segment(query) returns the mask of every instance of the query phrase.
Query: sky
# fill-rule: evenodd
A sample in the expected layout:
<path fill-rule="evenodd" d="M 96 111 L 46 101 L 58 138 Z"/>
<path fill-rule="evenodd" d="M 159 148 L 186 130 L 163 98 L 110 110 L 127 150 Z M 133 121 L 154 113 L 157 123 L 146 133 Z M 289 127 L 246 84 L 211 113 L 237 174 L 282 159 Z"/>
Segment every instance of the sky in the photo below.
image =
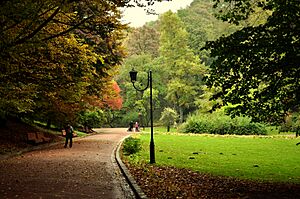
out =
<path fill-rule="evenodd" d="M 147 15 L 146 11 L 144 9 L 146 8 L 137 7 L 133 7 L 131 8 L 126 8 L 123 14 L 123 21 L 126 23 L 130 23 L 129 26 L 134 27 L 139 27 L 143 26 L 146 22 L 154 21 L 158 19 L 158 15 Z M 174 0 L 170 1 L 157 2 L 152 6 L 151 7 L 157 14 L 161 14 L 170 10 L 174 12 L 175 12 L 179 9 L 184 8 L 190 5 L 193 0 Z"/>

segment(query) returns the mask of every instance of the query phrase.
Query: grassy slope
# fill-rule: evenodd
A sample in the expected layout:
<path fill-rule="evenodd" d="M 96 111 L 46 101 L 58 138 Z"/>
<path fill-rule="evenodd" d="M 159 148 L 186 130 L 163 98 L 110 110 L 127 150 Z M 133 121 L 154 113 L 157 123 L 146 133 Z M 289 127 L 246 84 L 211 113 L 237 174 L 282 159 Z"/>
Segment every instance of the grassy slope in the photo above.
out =
<path fill-rule="evenodd" d="M 0 154 L 14 153 L 28 147 L 32 147 L 32 144 L 27 143 L 27 133 L 33 132 L 42 133 L 43 133 L 45 137 L 51 138 L 50 142 L 56 142 L 64 140 L 65 139 L 60 136 L 62 132 L 60 132 L 49 130 L 44 129 L 40 127 L 34 126 L 18 121 L 8 121 L 6 125 L 1 127 L 0 128 Z"/>

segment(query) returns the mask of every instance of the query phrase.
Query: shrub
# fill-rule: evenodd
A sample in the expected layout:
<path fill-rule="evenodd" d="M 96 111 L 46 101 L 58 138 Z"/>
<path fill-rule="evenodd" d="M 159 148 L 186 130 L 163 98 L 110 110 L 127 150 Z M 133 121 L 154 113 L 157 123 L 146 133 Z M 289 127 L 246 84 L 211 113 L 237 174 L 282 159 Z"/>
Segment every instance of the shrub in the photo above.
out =
<path fill-rule="evenodd" d="M 138 112 L 130 111 L 131 112 L 127 112 L 126 115 L 123 116 L 121 122 L 122 126 L 127 126 L 125 127 L 129 126 L 130 121 L 139 121 L 138 114 Z"/>
<path fill-rule="evenodd" d="M 125 139 L 123 143 L 123 154 L 126 155 L 132 155 L 138 153 L 141 149 L 141 143 L 140 139 L 131 137 L 129 137 Z"/>
<path fill-rule="evenodd" d="M 101 127 L 104 122 L 104 114 L 102 110 L 97 110 L 93 111 L 86 111 L 79 114 L 79 123 L 85 126 L 94 127 Z"/>
<path fill-rule="evenodd" d="M 263 124 L 251 122 L 251 119 L 248 117 L 240 117 L 232 118 L 228 116 L 221 112 L 217 112 L 210 114 L 202 114 L 194 115 L 190 116 L 184 124 L 183 123 L 182 132 L 187 133 L 200 133 L 219 134 L 223 135 L 225 134 L 248 135 L 259 135 L 257 134 L 263 135 L 267 134 L 267 130 Z"/>

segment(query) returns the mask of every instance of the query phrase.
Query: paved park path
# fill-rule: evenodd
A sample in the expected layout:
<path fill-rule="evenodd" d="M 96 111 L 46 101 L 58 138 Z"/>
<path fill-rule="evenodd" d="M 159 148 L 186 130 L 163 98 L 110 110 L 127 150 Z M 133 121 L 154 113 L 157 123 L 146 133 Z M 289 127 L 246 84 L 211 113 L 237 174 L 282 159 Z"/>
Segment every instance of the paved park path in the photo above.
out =
<path fill-rule="evenodd" d="M 43 149 L 29 152 L 22 155 L 0 161 L 0 198 L 37 198 L 41 199 L 54 198 L 92 198 L 115 199 L 133 198 L 132 194 L 125 181 L 120 173 L 112 156 L 113 150 L 121 139 L 128 135 L 125 129 L 113 128 L 115 129 L 95 129 L 99 134 L 89 136 L 85 138 L 74 138 L 73 148 L 63 148 L 63 143 Z"/>

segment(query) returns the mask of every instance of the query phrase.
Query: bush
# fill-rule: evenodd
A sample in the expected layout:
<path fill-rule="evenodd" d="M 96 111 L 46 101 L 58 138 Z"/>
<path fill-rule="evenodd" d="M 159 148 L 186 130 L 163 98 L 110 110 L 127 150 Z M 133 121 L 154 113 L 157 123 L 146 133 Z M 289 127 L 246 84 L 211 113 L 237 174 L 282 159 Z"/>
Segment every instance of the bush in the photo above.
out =
<path fill-rule="evenodd" d="M 130 111 L 132 112 L 128 112 L 122 117 L 121 124 L 123 126 L 124 126 L 128 127 L 131 120 L 132 121 L 139 121 L 138 114 L 138 112 Z"/>
<path fill-rule="evenodd" d="M 219 112 L 216 112 L 211 114 L 200 114 L 191 116 L 187 119 L 186 123 L 184 123 L 181 131 L 185 133 L 200 133 L 219 134 L 223 135 L 225 134 L 248 135 L 264 135 L 268 133 L 264 125 L 259 123 L 253 123 L 250 118 L 246 117 L 241 117 L 231 118 L 223 113 Z"/>
<path fill-rule="evenodd" d="M 125 139 L 123 143 L 123 154 L 126 155 L 132 155 L 138 153 L 141 149 L 141 143 L 140 139 L 131 137 L 129 137 Z"/>
<path fill-rule="evenodd" d="M 104 114 L 102 110 L 97 110 L 93 111 L 86 111 L 79 114 L 79 122 L 81 125 L 88 126 L 93 128 L 97 127 L 101 127 L 104 122 Z"/>

